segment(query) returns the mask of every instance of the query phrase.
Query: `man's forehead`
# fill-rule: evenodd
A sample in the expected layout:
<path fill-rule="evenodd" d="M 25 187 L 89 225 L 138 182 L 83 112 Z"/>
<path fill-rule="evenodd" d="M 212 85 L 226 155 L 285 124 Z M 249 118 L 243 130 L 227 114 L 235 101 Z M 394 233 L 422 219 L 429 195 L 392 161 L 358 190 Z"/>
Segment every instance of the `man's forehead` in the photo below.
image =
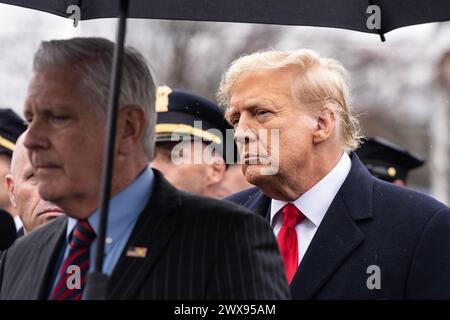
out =
<path fill-rule="evenodd" d="M 275 102 L 281 96 L 288 98 L 290 98 L 292 94 L 293 77 L 295 76 L 296 71 L 288 68 L 281 69 L 272 69 L 252 72 L 250 71 L 241 74 L 230 89 L 230 102 L 227 111 L 228 114 L 234 111 L 233 108 L 248 108 L 257 105 L 266 103 L 271 104 Z"/>
<path fill-rule="evenodd" d="M 36 73 L 30 82 L 24 107 L 24 112 L 25 116 L 31 113 L 45 113 L 49 114 L 58 111 L 69 111 L 80 105 L 84 100 L 84 99 L 79 90 L 79 79 L 68 74 L 67 77 L 53 76 L 59 72 L 53 72 L 45 70 Z"/>
<path fill-rule="evenodd" d="M 80 75 L 76 72 L 64 67 L 48 67 L 35 71 L 29 83 L 28 90 L 28 96 L 39 96 L 44 97 L 49 95 L 68 94 L 73 94 L 79 87 L 81 80 Z"/>
<path fill-rule="evenodd" d="M 38 113 L 46 115 L 46 114 L 50 115 L 57 111 L 60 112 L 73 110 L 75 108 L 65 104 L 64 101 L 50 101 L 46 103 L 27 103 L 24 108 L 24 114 L 25 116 L 30 113 Z"/>

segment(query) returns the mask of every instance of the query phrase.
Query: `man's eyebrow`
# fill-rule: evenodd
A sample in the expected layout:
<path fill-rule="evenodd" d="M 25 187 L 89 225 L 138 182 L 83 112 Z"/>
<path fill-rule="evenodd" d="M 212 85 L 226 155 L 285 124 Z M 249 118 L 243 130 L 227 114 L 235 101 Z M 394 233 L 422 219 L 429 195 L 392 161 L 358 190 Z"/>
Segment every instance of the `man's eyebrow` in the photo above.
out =
<path fill-rule="evenodd" d="M 225 118 L 228 118 L 233 115 L 237 113 L 237 112 L 234 108 L 230 107 L 229 108 L 225 110 L 224 115 Z"/>
<path fill-rule="evenodd" d="M 240 103 L 240 109 L 245 110 L 251 110 L 262 106 L 273 105 L 274 103 L 270 99 L 259 97 L 255 97 L 253 98 L 249 98 L 244 101 L 244 102 Z M 225 118 L 228 119 L 232 116 L 240 113 L 237 109 L 237 108 L 230 106 L 225 110 L 224 115 Z"/>

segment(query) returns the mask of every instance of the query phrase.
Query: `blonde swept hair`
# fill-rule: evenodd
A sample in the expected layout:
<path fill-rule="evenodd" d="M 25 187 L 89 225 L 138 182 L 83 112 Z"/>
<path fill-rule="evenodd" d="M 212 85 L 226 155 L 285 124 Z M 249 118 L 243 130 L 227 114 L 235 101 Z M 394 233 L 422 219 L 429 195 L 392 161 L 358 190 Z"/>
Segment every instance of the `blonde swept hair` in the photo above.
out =
<path fill-rule="evenodd" d="M 293 93 L 298 102 L 310 109 L 319 111 L 325 108 L 329 108 L 337 114 L 337 131 L 340 136 L 345 151 L 352 151 L 359 147 L 362 137 L 358 119 L 352 112 L 349 101 L 350 91 L 347 72 L 340 62 L 333 59 L 320 57 L 315 51 L 307 49 L 301 49 L 292 51 L 270 51 L 258 52 L 243 56 L 233 61 L 228 69 L 223 75 L 217 95 L 218 103 L 225 109 L 229 107 L 230 95 L 230 90 L 242 73 L 270 69 L 279 69 L 289 67 L 296 67 L 299 72 L 298 80 L 292 85 Z"/>

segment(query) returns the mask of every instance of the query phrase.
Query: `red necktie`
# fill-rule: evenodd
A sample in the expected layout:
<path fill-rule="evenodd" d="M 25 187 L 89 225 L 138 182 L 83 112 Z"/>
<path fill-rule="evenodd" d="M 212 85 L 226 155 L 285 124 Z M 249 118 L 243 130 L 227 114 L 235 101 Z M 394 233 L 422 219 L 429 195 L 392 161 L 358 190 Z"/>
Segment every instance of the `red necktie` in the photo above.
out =
<path fill-rule="evenodd" d="M 73 231 L 71 240 L 69 244 L 69 253 L 60 270 L 58 277 L 58 281 L 51 294 L 50 299 L 53 300 L 81 300 L 84 287 L 86 274 L 89 268 L 89 259 L 90 245 L 96 236 L 94 231 L 87 220 L 79 220 Z M 69 287 L 69 278 L 73 275 L 68 268 L 75 265 L 80 272 L 80 286 Z"/>
<path fill-rule="evenodd" d="M 298 266 L 298 241 L 296 232 L 295 227 L 303 218 L 304 220 L 304 215 L 300 211 L 294 204 L 289 203 L 283 207 L 281 211 L 283 216 L 281 228 L 277 236 L 277 241 L 279 246 L 280 252 L 282 256 L 285 268 L 286 276 L 289 284 L 290 284 Z"/>

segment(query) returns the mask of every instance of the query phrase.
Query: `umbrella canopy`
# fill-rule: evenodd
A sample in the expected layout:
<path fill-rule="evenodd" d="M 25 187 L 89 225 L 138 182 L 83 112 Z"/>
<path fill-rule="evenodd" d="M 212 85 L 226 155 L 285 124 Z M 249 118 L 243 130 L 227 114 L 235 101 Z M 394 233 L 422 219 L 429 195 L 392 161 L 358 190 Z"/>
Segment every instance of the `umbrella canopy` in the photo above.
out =
<path fill-rule="evenodd" d="M 310 0 L 229 0 L 225 1 L 221 0 L 195 1 L 173 0 L 156 1 L 150 0 L 130 0 L 128 18 L 139 18 L 208 21 L 237 22 L 331 27 L 348 29 L 377 34 L 383 34 L 401 27 L 418 24 L 450 20 L 450 0 Z M 70 16 L 66 12 L 68 5 L 78 5 L 81 10 L 81 20 L 116 17 L 119 13 L 118 1 L 106 0 L 85 1 L 79 0 L 0 0 L 0 2 L 44 11 L 65 17 Z M 371 5 L 377 5 L 381 10 L 381 29 L 368 29 L 367 20 L 370 14 L 366 9 Z"/>

